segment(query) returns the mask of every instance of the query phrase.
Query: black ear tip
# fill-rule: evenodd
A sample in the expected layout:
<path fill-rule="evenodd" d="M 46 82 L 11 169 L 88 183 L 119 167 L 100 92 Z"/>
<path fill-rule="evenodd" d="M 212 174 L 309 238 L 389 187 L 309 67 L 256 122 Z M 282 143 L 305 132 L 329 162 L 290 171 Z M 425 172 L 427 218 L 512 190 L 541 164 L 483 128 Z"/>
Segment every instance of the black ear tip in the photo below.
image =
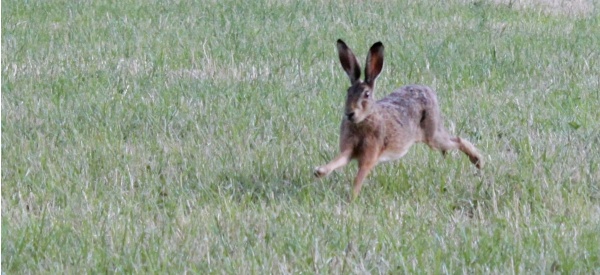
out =
<path fill-rule="evenodd" d="M 384 47 L 382 42 L 380 41 L 377 42 L 372 46 L 377 47 Z"/>
<path fill-rule="evenodd" d="M 338 38 L 336 46 L 337 44 L 338 51 L 348 51 L 349 49 L 349 48 L 345 43 L 343 40 L 339 39 Z"/>

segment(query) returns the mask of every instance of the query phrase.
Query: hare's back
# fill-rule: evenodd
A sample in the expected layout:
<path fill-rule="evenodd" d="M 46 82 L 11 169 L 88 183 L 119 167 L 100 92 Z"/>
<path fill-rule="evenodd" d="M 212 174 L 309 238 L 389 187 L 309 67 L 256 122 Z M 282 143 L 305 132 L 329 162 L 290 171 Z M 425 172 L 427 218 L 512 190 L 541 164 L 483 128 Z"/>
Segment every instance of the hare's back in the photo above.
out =
<path fill-rule="evenodd" d="M 396 90 L 384 98 L 378 101 L 381 105 L 389 107 L 393 106 L 404 113 L 408 112 L 409 113 L 415 112 L 419 113 L 423 110 L 437 107 L 437 100 L 435 92 L 432 88 L 421 85 L 407 85 Z"/>

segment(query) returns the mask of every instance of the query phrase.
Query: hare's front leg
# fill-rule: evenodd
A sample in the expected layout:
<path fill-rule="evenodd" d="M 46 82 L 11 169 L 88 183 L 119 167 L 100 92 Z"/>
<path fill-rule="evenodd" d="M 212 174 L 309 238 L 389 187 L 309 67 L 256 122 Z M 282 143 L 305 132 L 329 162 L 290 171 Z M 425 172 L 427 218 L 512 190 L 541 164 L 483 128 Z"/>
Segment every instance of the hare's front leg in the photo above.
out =
<path fill-rule="evenodd" d="M 364 180 L 369 173 L 372 169 L 378 162 L 377 155 L 374 151 L 369 154 L 364 154 L 359 160 L 359 170 L 355 179 L 353 189 L 352 196 L 351 200 L 354 200 L 359 194 Z"/>
<path fill-rule="evenodd" d="M 346 165 L 350 162 L 352 153 L 352 150 L 349 149 L 344 151 L 334 159 L 327 164 L 326 165 L 317 167 L 314 171 L 314 175 L 319 178 L 326 176 L 334 170 L 338 168 L 342 167 Z"/>

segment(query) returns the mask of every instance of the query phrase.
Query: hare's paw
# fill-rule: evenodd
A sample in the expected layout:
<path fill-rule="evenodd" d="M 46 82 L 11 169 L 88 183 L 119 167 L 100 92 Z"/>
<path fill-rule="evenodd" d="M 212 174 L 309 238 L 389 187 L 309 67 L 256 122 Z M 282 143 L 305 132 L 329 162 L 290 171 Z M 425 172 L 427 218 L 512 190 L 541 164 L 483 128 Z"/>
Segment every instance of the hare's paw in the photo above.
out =
<path fill-rule="evenodd" d="M 320 178 L 326 176 L 328 173 L 327 169 L 324 167 L 316 167 L 313 173 L 315 177 Z"/>
<path fill-rule="evenodd" d="M 474 155 L 476 156 L 469 156 L 470 161 L 477 167 L 475 168 L 482 169 L 484 165 L 484 163 L 483 158 L 479 155 Z"/>

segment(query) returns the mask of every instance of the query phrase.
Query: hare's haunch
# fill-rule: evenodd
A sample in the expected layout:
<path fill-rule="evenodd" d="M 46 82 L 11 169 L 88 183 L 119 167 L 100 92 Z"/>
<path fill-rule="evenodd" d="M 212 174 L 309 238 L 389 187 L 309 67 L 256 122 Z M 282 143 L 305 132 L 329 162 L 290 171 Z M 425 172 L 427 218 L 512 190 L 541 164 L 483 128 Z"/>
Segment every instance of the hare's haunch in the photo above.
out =
<path fill-rule="evenodd" d="M 351 50 L 342 40 L 337 40 L 337 47 L 340 61 L 344 70 L 350 79 L 351 85 L 347 92 L 344 117 L 341 124 L 340 143 L 340 154 L 328 164 L 316 168 L 314 172 L 315 176 L 322 177 L 347 164 L 354 159 L 358 160 L 359 170 L 354 182 L 352 197 L 357 197 L 361 189 L 363 180 L 378 162 L 400 159 L 414 143 L 423 142 L 433 149 L 439 150 L 444 154 L 449 150 L 458 149 L 465 153 L 476 167 L 480 169 L 483 165 L 483 159 L 473 144 L 466 140 L 449 134 L 444 127 L 435 92 L 429 87 L 418 85 L 410 85 L 399 88 L 381 100 L 375 101 L 373 96 L 376 79 L 383 67 L 384 47 L 381 42 L 375 43 L 370 49 L 367 56 L 364 81 L 360 80 L 361 71 L 359 63 Z"/>

